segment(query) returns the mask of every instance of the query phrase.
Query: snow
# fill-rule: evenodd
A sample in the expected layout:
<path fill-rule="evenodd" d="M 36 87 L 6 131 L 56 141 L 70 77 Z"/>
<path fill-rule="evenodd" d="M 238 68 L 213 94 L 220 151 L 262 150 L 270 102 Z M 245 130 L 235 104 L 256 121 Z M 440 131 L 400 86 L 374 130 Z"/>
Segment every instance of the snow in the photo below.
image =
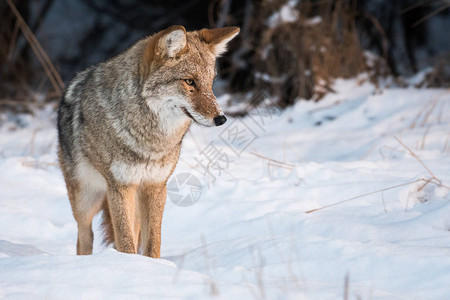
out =
<path fill-rule="evenodd" d="M 35 116 L 14 116 L 4 113 L 0 117 L 0 299 L 99 299 L 174 298 L 193 299 L 220 298 L 335 299 L 344 297 L 347 276 L 349 299 L 446 299 L 450 294 L 450 155 L 450 95 L 449 90 L 405 88 L 378 89 L 360 80 L 338 80 L 332 88 L 338 92 L 326 96 L 318 103 L 302 101 L 282 112 L 277 110 L 267 115 L 253 114 L 242 119 L 230 119 L 224 126 L 216 128 L 193 127 L 185 139 L 180 161 L 174 174 L 192 173 L 203 183 L 199 201 L 188 207 L 178 206 L 168 199 L 163 221 L 161 259 L 125 254 L 101 246 L 100 217 L 94 219 L 94 256 L 75 256 L 77 226 L 72 216 L 61 172 L 57 168 L 55 114 L 51 108 L 36 112 Z M 215 170 L 208 176 L 193 168 L 211 144 L 229 159 L 220 174 Z M 246 130 L 245 148 L 235 148 L 230 133 L 235 126 Z M 400 142 L 404 144 L 421 159 L 416 159 Z M 230 96 L 222 96 L 224 102 L 230 100 Z"/>
<path fill-rule="evenodd" d="M 298 2 L 298 0 L 290 0 L 285 4 L 281 7 L 279 11 L 275 11 L 269 18 L 266 23 L 271 28 L 277 27 L 278 26 L 284 23 L 291 23 L 296 22 L 299 18 L 299 12 L 296 8 L 296 6 Z"/>

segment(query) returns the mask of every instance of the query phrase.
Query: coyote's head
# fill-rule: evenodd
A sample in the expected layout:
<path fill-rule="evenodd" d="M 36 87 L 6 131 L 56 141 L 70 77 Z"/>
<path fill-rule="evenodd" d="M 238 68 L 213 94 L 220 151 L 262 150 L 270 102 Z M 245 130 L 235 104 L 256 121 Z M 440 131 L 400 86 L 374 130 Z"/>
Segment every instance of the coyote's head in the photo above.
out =
<path fill-rule="evenodd" d="M 171 118 L 170 123 L 179 120 L 189 118 L 201 125 L 208 126 L 219 126 L 225 123 L 226 119 L 213 93 L 212 86 L 216 74 L 215 63 L 216 58 L 225 52 L 227 43 L 239 33 L 239 27 L 228 27 L 216 29 L 204 29 L 187 33 L 183 26 L 173 26 L 156 34 L 148 39 L 144 51 L 140 68 L 140 73 L 143 84 L 142 95 L 151 109 L 163 118 Z"/>

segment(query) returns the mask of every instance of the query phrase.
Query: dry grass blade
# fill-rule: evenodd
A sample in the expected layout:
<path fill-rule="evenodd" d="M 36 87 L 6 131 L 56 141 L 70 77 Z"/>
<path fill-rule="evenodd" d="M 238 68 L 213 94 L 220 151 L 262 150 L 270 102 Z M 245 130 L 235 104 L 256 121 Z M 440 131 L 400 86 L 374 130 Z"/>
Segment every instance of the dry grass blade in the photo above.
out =
<path fill-rule="evenodd" d="M 416 27 L 416 26 L 432 17 L 437 14 L 446 9 L 450 7 L 450 4 L 443 4 L 442 6 L 428 14 L 423 17 L 417 21 L 412 25 L 412 28 Z"/>
<path fill-rule="evenodd" d="M 287 148 L 300 160 L 298 161 L 303 161 L 303 160 L 300 155 L 296 152 L 292 146 L 286 142 L 284 142 L 283 146 L 286 147 L 282 149 L 286 150 L 284 149 Z M 286 151 L 284 151 L 284 159 L 286 159 Z"/>
<path fill-rule="evenodd" d="M 13 56 L 14 50 L 16 46 L 17 43 L 16 43 L 19 31 L 19 23 L 17 20 L 16 23 L 15 23 L 9 48 L 7 58 L 8 56 L 8 60 L 11 60 Z"/>
<path fill-rule="evenodd" d="M 34 160 L 30 161 L 25 158 L 22 162 L 21 162 L 23 166 L 32 168 L 45 169 L 48 167 L 57 167 L 60 165 L 56 162 L 48 162 L 36 161 Z"/>
<path fill-rule="evenodd" d="M 16 106 L 39 107 L 46 106 L 49 104 L 43 103 L 27 102 L 23 100 L 19 99 L 0 99 L 0 106 L 4 105 L 7 106 Z M 55 106 L 58 104 L 54 104 Z"/>
<path fill-rule="evenodd" d="M 426 125 L 430 116 L 433 112 L 439 102 L 440 99 L 443 99 L 438 97 L 434 99 L 428 111 L 425 113 L 424 118 L 421 124 L 422 127 Z"/>
<path fill-rule="evenodd" d="M 420 6 L 425 5 L 426 5 L 429 0 L 421 0 L 423 1 L 418 1 L 415 3 L 409 6 L 403 10 L 402 9 L 402 13 L 405 13 Z"/>
<path fill-rule="evenodd" d="M 429 127 L 428 125 L 423 135 L 421 144 L 420 148 L 422 151 L 425 147 L 426 142 L 426 138 L 428 134 L 431 127 L 431 124 Z"/>
<path fill-rule="evenodd" d="M 432 179 L 430 182 L 440 187 L 444 188 L 448 190 L 450 190 L 450 186 L 445 185 L 440 182 L 432 181 L 436 179 Z"/>
<path fill-rule="evenodd" d="M 274 167 L 281 168 L 289 170 L 293 170 L 293 168 L 287 166 L 281 165 L 275 164 L 277 163 L 269 162 L 268 165 L 269 169 L 271 166 Z"/>
<path fill-rule="evenodd" d="M 421 192 L 420 191 L 424 188 L 425 188 L 425 186 L 429 184 L 433 179 L 431 178 L 427 180 L 426 181 L 423 185 L 419 187 L 417 191 Z"/>
<path fill-rule="evenodd" d="M 450 131 L 447 136 L 446 140 L 444 144 L 443 152 L 447 152 L 447 150 L 450 138 Z"/>
<path fill-rule="evenodd" d="M 201 149 L 199 144 L 196 139 L 194 134 L 193 134 L 191 130 L 188 130 L 187 132 L 191 137 L 199 153 L 200 152 L 201 154 L 202 150 L 203 149 Z"/>
<path fill-rule="evenodd" d="M 279 161 L 262 155 L 254 152 L 248 152 L 251 154 L 258 157 L 272 162 L 276 164 L 288 167 L 292 169 L 295 167 L 293 164 L 291 164 Z"/>
<path fill-rule="evenodd" d="M 344 286 L 344 300 L 348 300 L 349 298 L 349 274 L 347 273 L 345 277 Z"/>
<path fill-rule="evenodd" d="M 380 34 L 382 39 L 382 49 L 383 57 L 386 61 L 388 58 L 388 52 L 389 42 L 385 31 L 383 27 L 380 23 L 377 18 L 376 19 L 373 15 L 366 13 L 364 15 L 367 19 L 371 21 L 375 28 Z"/>
<path fill-rule="evenodd" d="M 417 159 L 420 164 L 425 168 L 432 177 L 432 179 L 436 180 L 440 185 L 441 183 L 441 182 L 433 173 L 423 162 L 407 145 L 402 142 L 399 138 L 395 137 L 396 140 L 410 153 L 413 157 Z"/>
<path fill-rule="evenodd" d="M 180 161 L 184 163 L 192 169 L 196 169 L 196 166 L 193 165 L 188 162 L 182 158 L 180 156 Z"/>
<path fill-rule="evenodd" d="M 433 101 L 431 105 L 428 104 L 430 103 L 426 103 L 422 108 L 420 108 L 417 114 L 409 128 L 412 129 L 416 127 L 422 117 L 422 121 L 420 125 L 421 127 L 425 126 L 428 120 L 428 119 L 434 110 L 440 99 L 441 98 L 437 97 Z"/>
<path fill-rule="evenodd" d="M 52 84 L 53 87 L 60 97 L 64 88 L 64 84 L 59 74 L 50 59 L 29 27 L 12 1 L 13 0 L 6 0 L 9 6 L 16 17 L 18 22 L 19 27 L 23 33 L 25 38 L 31 47 Z"/>
<path fill-rule="evenodd" d="M 404 186 L 406 186 L 417 182 L 424 181 L 428 181 L 424 179 L 416 179 L 416 180 L 397 185 L 388 187 L 380 190 L 378 190 L 360 195 L 347 199 L 328 205 L 318 208 L 307 211 L 304 213 L 310 213 L 327 208 L 342 204 L 343 203 L 347 202 L 364 197 L 371 195 L 389 190 L 398 188 Z"/>

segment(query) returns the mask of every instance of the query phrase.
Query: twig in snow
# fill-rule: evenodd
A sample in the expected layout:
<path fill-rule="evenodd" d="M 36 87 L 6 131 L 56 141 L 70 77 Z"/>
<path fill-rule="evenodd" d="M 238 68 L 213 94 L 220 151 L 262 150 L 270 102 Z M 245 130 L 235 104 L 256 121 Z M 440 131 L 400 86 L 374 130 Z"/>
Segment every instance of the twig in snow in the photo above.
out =
<path fill-rule="evenodd" d="M 48 167 L 59 167 L 59 164 L 56 162 L 44 162 L 33 160 L 29 161 L 28 158 L 29 157 L 25 157 L 21 162 L 23 166 L 34 168 L 45 169 Z"/>
<path fill-rule="evenodd" d="M 270 161 L 269 161 L 267 166 L 268 168 L 269 177 L 272 178 L 274 177 L 271 175 L 271 171 L 270 166 L 289 170 L 289 176 L 292 173 L 293 169 L 293 168 L 281 165 L 276 164 Z"/>
<path fill-rule="evenodd" d="M 199 145 L 194 135 L 191 131 L 192 130 L 188 130 L 187 132 L 191 137 L 198 151 L 198 152 L 202 152 L 202 150 Z"/>
<path fill-rule="evenodd" d="M 347 199 L 331 204 L 318 208 L 307 211 L 304 213 L 311 213 L 320 210 L 338 205 L 347 202 L 364 197 L 378 193 L 393 189 L 412 184 L 418 182 L 422 181 L 426 181 L 426 179 L 421 178 L 423 179 L 416 179 L 416 180 L 397 185 L 388 187 L 380 190 L 378 190 L 360 195 Z"/>
<path fill-rule="evenodd" d="M 33 130 L 31 138 L 29 144 L 29 155 L 32 156 L 34 155 L 35 143 L 35 139 L 38 131 L 42 129 L 39 128 L 37 128 Z"/>
<path fill-rule="evenodd" d="M 415 128 L 417 124 L 423 115 L 423 118 L 421 123 L 420 126 L 423 127 L 425 126 L 430 116 L 435 109 L 437 105 L 442 98 L 443 95 L 446 95 L 446 92 L 443 93 L 438 95 L 434 97 L 434 98 L 430 106 L 429 102 L 427 103 L 420 109 L 409 128 L 411 129 Z"/>
<path fill-rule="evenodd" d="M 425 189 L 425 186 L 431 182 L 432 182 L 433 178 L 431 178 L 427 180 L 426 181 L 423 185 L 418 188 L 416 192 L 420 192 L 424 187 Z M 411 189 L 408 194 L 406 203 L 405 208 L 405 212 L 407 212 L 409 204 L 410 194 L 411 196 Z M 436 182 L 435 184 L 437 184 Z"/>
<path fill-rule="evenodd" d="M 426 141 L 426 137 L 429 132 L 429 131 L 431 127 L 431 125 L 427 126 L 427 127 L 423 135 L 420 149 L 423 150 L 425 146 Z"/>
<path fill-rule="evenodd" d="M 385 203 L 384 193 L 385 192 L 381 191 L 382 200 L 383 202 L 384 212 L 387 213 L 387 211 Z"/>
<path fill-rule="evenodd" d="M 292 164 L 287 163 L 276 160 L 262 155 L 254 152 L 248 152 L 251 154 L 258 157 L 275 163 L 279 165 L 282 165 L 288 168 L 293 169 L 295 166 Z"/>
<path fill-rule="evenodd" d="M 269 161 L 268 166 L 270 170 L 270 166 L 276 167 L 279 168 L 283 168 L 289 170 L 291 170 L 292 172 L 293 168 L 287 166 L 281 165 L 275 164 L 277 163 L 270 162 Z"/>
<path fill-rule="evenodd" d="M 347 273 L 345 277 L 344 286 L 344 300 L 348 300 L 349 298 L 348 299 L 349 287 L 349 274 Z"/>
<path fill-rule="evenodd" d="M 399 138 L 395 137 L 395 138 L 412 156 L 418 160 L 421 165 L 425 168 L 435 181 L 436 180 L 440 185 L 441 183 L 441 182 L 423 162 L 409 147 L 402 142 Z"/>
<path fill-rule="evenodd" d="M 427 180 L 426 181 L 420 188 L 419 187 L 417 191 L 419 192 L 424 188 L 426 188 L 424 187 L 432 181 L 432 178 L 431 178 Z"/>
<path fill-rule="evenodd" d="M 259 251 L 251 246 L 249 248 L 251 254 L 256 278 L 258 287 L 259 293 L 256 298 L 259 299 L 264 299 L 266 298 L 264 284 L 264 277 L 263 270 L 265 266 L 265 260 L 264 258 Z"/>
<path fill-rule="evenodd" d="M 303 160 L 298 153 L 294 150 L 292 146 L 286 142 L 284 142 L 283 146 L 288 148 L 299 160 L 299 161 L 303 161 Z M 286 159 L 286 151 L 284 151 L 284 159 Z M 283 149 L 285 149 L 284 147 Z"/>
<path fill-rule="evenodd" d="M 403 150 L 399 150 L 393 147 L 387 146 L 388 145 L 384 145 L 379 148 L 380 157 L 381 156 L 384 160 L 386 157 L 383 151 L 383 148 L 386 148 L 390 150 L 395 152 L 404 153 L 404 151 Z"/>
<path fill-rule="evenodd" d="M 211 273 L 211 268 L 209 262 L 210 259 L 207 250 L 207 246 L 206 241 L 204 235 L 202 235 L 201 238 L 202 245 L 203 251 L 203 255 L 205 259 L 205 268 L 209 276 L 208 284 L 209 284 L 210 291 L 210 295 L 213 296 L 217 296 L 219 295 L 219 291 L 216 284 L 215 283 L 212 278 Z"/>
<path fill-rule="evenodd" d="M 224 172 L 234 179 L 234 181 L 239 181 L 239 179 L 231 173 L 225 169 L 221 170 L 219 170 Z"/>
<path fill-rule="evenodd" d="M 196 169 L 197 168 L 193 165 L 189 163 L 185 160 L 182 158 L 180 158 L 180 161 L 184 163 L 192 169 Z"/>
<path fill-rule="evenodd" d="M 450 131 L 447 135 L 447 137 L 444 145 L 443 152 L 447 152 L 447 150 L 450 138 Z"/>
<path fill-rule="evenodd" d="M 437 117 L 438 123 L 438 124 L 442 124 L 443 113 L 444 113 L 446 102 L 444 101 L 442 101 L 441 109 L 439 110 L 438 119 Z M 446 91 L 447 93 L 450 92 L 450 89 L 447 89 Z"/>
<path fill-rule="evenodd" d="M 433 101 L 428 111 L 426 112 L 425 113 L 424 118 L 421 124 L 422 127 L 424 127 L 426 123 L 427 123 L 429 118 L 439 102 L 439 100 L 443 97 L 436 97 Z"/>
<path fill-rule="evenodd" d="M 182 270 L 183 270 L 183 266 L 185 261 L 186 255 L 186 253 L 183 253 L 183 254 L 179 256 L 181 257 L 178 261 L 177 259 L 177 264 L 176 273 L 174 275 L 172 283 L 176 284 L 178 281 L 179 276 Z"/>

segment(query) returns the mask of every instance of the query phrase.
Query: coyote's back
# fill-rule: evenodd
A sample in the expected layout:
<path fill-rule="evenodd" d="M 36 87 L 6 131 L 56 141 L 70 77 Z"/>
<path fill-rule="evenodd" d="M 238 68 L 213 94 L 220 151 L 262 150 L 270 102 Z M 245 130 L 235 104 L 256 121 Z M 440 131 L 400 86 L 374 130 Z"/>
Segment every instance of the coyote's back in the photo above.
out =
<path fill-rule="evenodd" d="M 58 154 L 74 216 L 78 224 L 77 254 L 91 254 L 93 241 L 92 219 L 102 208 L 106 242 L 112 242 L 119 251 L 133 253 L 141 251 L 145 256 L 160 257 L 161 221 L 166 198 L 166 184 L 178 161 L 182 139 L 192 122 L 205 126 L 223 125 L 226 119 L 212 92 L 216 58 L 226 50 L 226 45 L 240 30 L 235 27 L 188 32 L 181 26 L 173 26 L 167 29 L 140 41 L 123 53 L 105 62 L 79 73 L 70 84 L 61 102 L 58 115 L 58 133 L 59 141 Z"/>

